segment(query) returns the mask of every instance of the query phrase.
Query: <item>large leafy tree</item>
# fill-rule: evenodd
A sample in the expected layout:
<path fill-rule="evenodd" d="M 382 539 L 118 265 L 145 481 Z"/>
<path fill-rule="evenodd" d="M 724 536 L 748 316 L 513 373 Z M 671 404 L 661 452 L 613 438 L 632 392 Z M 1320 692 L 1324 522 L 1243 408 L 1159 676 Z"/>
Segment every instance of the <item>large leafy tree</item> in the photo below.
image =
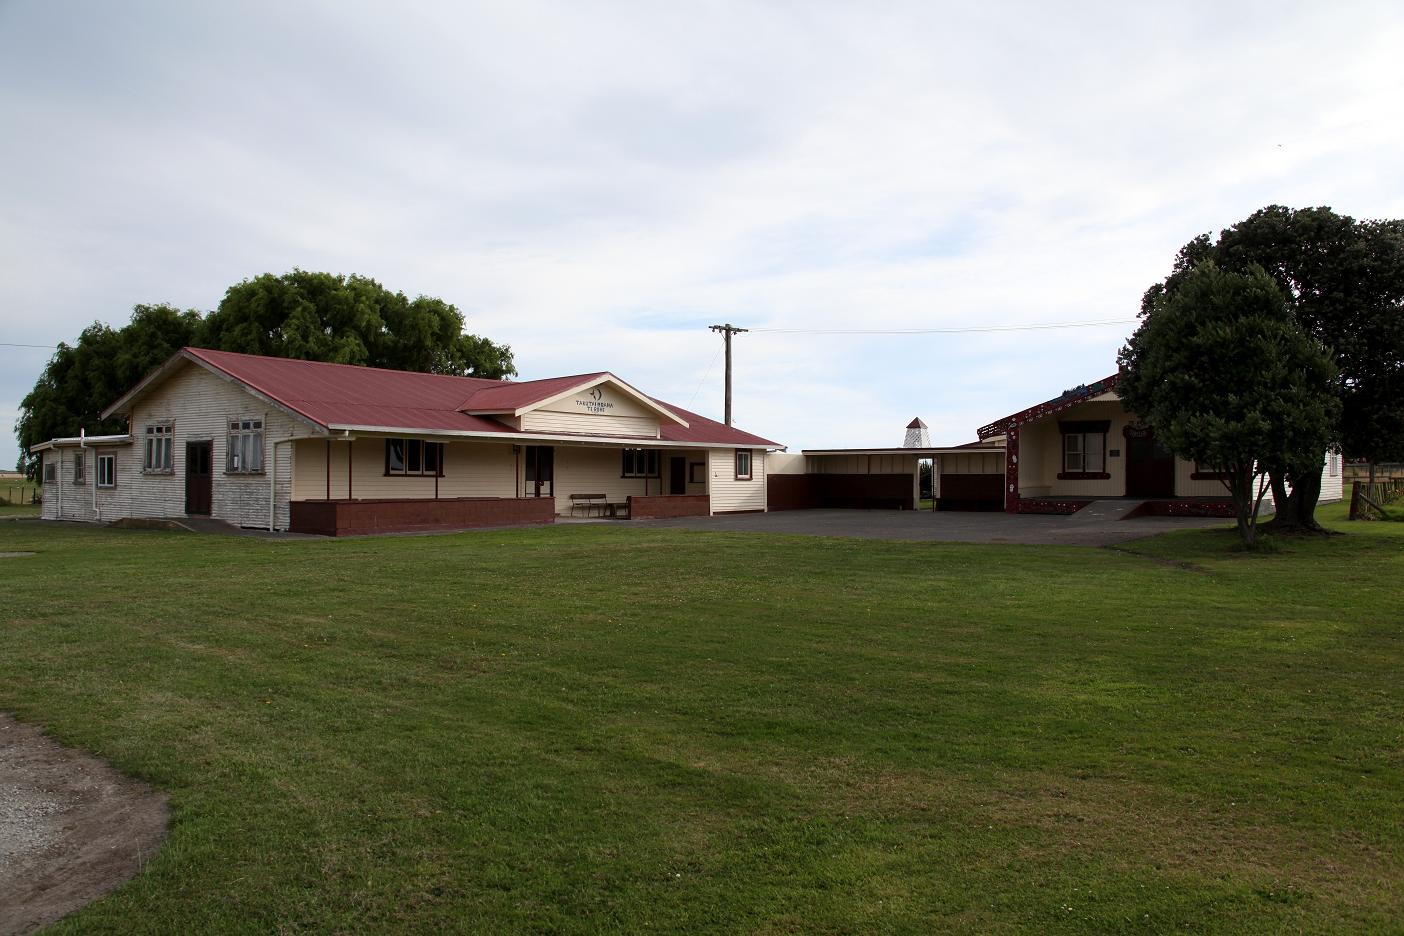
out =
<path fill-rule="evenodd" d="M 1148 313 L 1162 297 L 1178 289 L 1198 263 L 1211 259 L 1224 269 L 1244 272 L 1255 266 L 1263 268 L 1285 293 L 1288 307 L 1302 327 L 1332 352 L 1339 368 L 1337 390 L 1343 406 L 1338 438 L 1346 454 L 1374 462 L 1404 460 L 1404 220 L 1358 221 L 1324 207 L 1300 209 L 1270 206 L 1220 233 L 1216 241 L 1203 234 L 1181 248 L 1169 278 L 1149 289 L 1143 301 L 1143 314 Z M 1320 452 L 1305 463 L 1274 466 L 1273 487 L 1278 506 L 1275 526 L 1317 529 L 1313 513 L 1320 491 Z"/>
<path fill-rule="evenodd" d="M 297 270 L 278 276 L 266 274 L 230 287 L 217 309 L 207 317 L 203 338 L 207 346 L 221 350 L 456 375 L 499 378 L 515 374 L 510 348 L 464 332 L 464 317 L 456 307 L 440 299 L 422 296 L 411 299 L 401 292 L 392 292 L 370 278 Z"/>
<path fill-rule="evenodd" d="M 21 413 L 15 427 L 21 450 L 20 468 L 34 468 L 26 453 L 31 446 L 54 437 L 124 431 L 120 420 L 100 421 L 99 412 L 168 357 L 184 346 L 438 373 L 499 378 L 516 374 L 510 348 L 464 332 L 464 315 L 442 299 L 392 292 L 369 278 L 294 270 L 281 276 L 263 275 L 230 287 L 218 308 L 207 316 L 162 305 L 137 305 L 129 325 L 117 329 L 95 321 L 72 345 L 62 343 L 21 405 Z"/>
<path fill-rule="evenodd" d="M 1249 546 L 1256 535 L 1258 509 L 1267 482 L 1258 479 L 1270 466 L 1315 463 L 1335 436 L 1342 409 L 1337 391 L 1337 370 L 1325 348 L 1301 327 L 1276 283 L 1260 267 L 1243 274 L 1222 270 L 1209 259 L 1183 272 L 1175 288 L 1156 297 L 1118 358 L 1123 372 L 1117 391 L 1128 408 L 1147 421 L 1175 454 L 1221 470 L 1234 503 L 1239 533 Z"/>
<path fill-rule="evenodd" d="M 82 331 L 74 344 L 61 343 L 30 393 L 22 400 L 20 414 L 15 429 L 21 450 L 20 469 L 33 469 L 27 453 L 30 446 L 55 437 L 77 436 L 81 428 L 90 434 L 119 433 L 126 428 L 120 419 L 100 420 L 101 411 L 179 348 L 195 343 L 203 322 L 198 311 L 181 311 L 168 305 L 136 305 L 130 323 L 118 330 L 97 321 Z"/>

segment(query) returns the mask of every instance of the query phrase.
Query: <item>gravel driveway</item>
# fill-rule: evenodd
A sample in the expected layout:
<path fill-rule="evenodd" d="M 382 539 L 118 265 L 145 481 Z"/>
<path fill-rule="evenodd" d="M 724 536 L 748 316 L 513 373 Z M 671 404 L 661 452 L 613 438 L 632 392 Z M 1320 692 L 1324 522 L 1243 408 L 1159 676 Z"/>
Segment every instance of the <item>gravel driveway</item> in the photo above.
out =
<path fill-rule="evenodd" d="M 0 712 L 0 936 L 32 933 L 108 892 L 135 875 L 162 843 L 168 821 L 165 795 L 119 773 L 97 757 L 59 745 L 39 731 Z"/>
<path fill-rule="evenodd" d="M 715 531 L 810 535 L 892 540 L 1055 545 L 1108 546 L 1173 530 L 1223 527 L 1232 522 L 1224 519 L 1150 517 L 1118 520 L 1087 514 L 1086 510 L 1070 516 L 968 512 L 850 510 L 802 510 L 633 522 L 661 527 Z"/>

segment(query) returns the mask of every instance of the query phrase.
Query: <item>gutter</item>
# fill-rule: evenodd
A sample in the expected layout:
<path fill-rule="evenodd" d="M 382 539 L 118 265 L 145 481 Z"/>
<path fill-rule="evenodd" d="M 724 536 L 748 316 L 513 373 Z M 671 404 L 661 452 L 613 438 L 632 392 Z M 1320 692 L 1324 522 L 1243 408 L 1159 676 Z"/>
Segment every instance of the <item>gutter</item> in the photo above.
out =
<path fill-rule="evenodd" d="M 783 451 L 786 447 L 777 443 L 766 441 L 752 443 L 717 441 L 702 442 L 674 441 L 664 439 L 621 436 L 567 436 L 538 433 L 507 432 L 501 433 L 466 430 L 437 430 L 420 428 L 333 424 L 327 427 L 333 432 L 347 436 L 352 432 L 363 432 L 385 437 L 407 436 L 412 437 L 435 436 L 439 437 L 472 439 L 491 442 L 513 443 L 542 441 L 562 445 L 578 444 L 583 446 L 594 445 L 636 448 L 695 448 L 704 449 L 727 448 L 747 448 Z"/>

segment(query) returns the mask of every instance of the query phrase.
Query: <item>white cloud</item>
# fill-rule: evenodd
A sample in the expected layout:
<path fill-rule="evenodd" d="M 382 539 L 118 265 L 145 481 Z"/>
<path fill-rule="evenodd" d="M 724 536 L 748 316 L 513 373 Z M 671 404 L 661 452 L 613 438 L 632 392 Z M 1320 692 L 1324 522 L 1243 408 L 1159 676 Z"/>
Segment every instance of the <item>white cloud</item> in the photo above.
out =
<path fill-rule="evenodd" d="M 989 5 L 804 3 L 415 5 L 392 12 L 382 4 L 204 5 L 0 5 L 0 162 L 1 342 L 69 341 L 92 318 L 121 322 L 136 301 L 209 308 L 240 278 L 295 267 L 371 274 L 393 288 L 442 296 L 469 312 L 473 329 L 513 345 L 525 377 L 609 367 L 649 391 L 686 406 L 720 343 L 704 325 L 725 320 L 760 328 L 925 327 L 1127 318 L 1188 237 L 1233 223 L 1265 204 L 1326 205 L 1360 216 L 1404 216 L 1397 58 L 1404 18 L 1392 5 Z M 862 338 L 754 333 L 736 339 L 738 423 L 796 446 L 895 444 L 912 415 L 922 415 L 939 441 L 965 441 L 979 424 L 1109 372 L 1126 329 Z M 44 359 L 1 349 L 0 405 L 15 407 Z M 719 362 L 692 407 L 714 415 L 721 409 Z M 1 439 L 0 464 L 13 461 L 12 440 Z"/>

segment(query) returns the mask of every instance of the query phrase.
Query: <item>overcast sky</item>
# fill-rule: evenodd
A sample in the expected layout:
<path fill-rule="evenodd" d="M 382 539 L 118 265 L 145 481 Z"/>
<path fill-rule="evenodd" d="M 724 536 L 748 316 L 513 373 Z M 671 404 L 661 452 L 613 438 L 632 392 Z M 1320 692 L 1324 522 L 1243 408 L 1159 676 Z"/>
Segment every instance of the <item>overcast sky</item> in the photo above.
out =
<path fill-rule="evenodd" d="M 523 379 L 605 369 L 666 400 L 721 418 L 721 340 L 705 326 L 726 321 L 758 329 L 910 329 L 1134 319 L 1143 289 L 1166 274 L 1176 250 L 1193 235 L 1230 225 L 1266 204 L 1325 205 L 1358 217 L 1404 217 L 1404 7 L 1397 3 L 713 3 L 169 3 L 0 0 L 0 342 L 54 346 L 95 320 L 124 325 L 134 303 L 163 302 L 208 311 L 240 279 L 298 268 L 370 275 L 394 290 L 441 297 L 464 310 L 471 330 L 512 346 Z M 979 425 L 1109 373 L 1132 324 L 1073 329 L 913 336 L 748 333 L 735 339 L 736 424 L 797 448 L 901 444 L 905 423 L 921 415 L 938 444 L 970 441 Z M 0 346 L 0 419 L 8 429 L 51 351 Z M 13 434 L 0 434 L 0 466 L 16 461 Z"/>

